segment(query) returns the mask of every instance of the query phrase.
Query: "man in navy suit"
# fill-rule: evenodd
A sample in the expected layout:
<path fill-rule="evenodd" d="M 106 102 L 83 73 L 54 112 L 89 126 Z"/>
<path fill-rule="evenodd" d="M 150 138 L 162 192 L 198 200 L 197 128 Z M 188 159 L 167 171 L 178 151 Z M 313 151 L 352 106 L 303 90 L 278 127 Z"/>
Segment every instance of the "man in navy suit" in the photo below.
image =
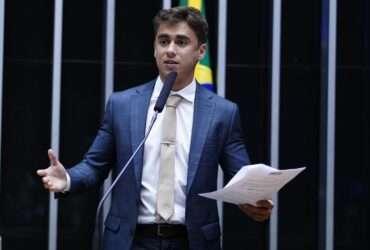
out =
<path fill-rule="evenodd" d="M 216 201 L 199 196 L 198 194 L 216 190 L 218 166 L 220 164 L 226 176 L 232 177 L 243 165 L 249 164 L 249 159 L 243 142 L 238 109 L 237 105 L 220 97 L 200 86 L 194 79 L 194 72 L 197 62 L 205 55 L 208 26 L 206 21 L 195 8 L 178 7 L 159 11 L 154 20 L 155 39 L 154 44 L 154 55 L 159 72 L 159 77 L 153 81 L 125 91 L 114 93 L 109 99 L 102 124 L 92 145 L 82 161 L 74 167 L 66 170 L 51 150 L 47 151 L 52 165 L 38 172 L 46 189 L 56 192 L 78 192 L 102 183 L 112 168 L 117 174 L 143 138 L 153 114 L 153 107 L 163 85 L 163 81 L 170 72 L 176 71 L 178 75 L 171 93 L 180 100 L 176 107 L 176 125 L 166 124 L 161 113 L 143 148 L 117 184 L 112 193 L 111 208 L 105 222 L 103 245 L 105 250 L 144 249 L 220 249 L 220 229 Z M 176 132 L 176 139 L 172 169 L 174 174 L 170 191 L 173 196 L 171 206 L 167 207 L 167 216 L 162 216 L 158 203 L 160 175 L 162 158 L 161 154 L 164 134 L 173 128 Z M 264 200 L 258 202 L 256 206 L 245 204 L 239 206 L 242 211 L 256 221 L 263 221 L 269 218 L 272 208 L 272 202 Z"/>

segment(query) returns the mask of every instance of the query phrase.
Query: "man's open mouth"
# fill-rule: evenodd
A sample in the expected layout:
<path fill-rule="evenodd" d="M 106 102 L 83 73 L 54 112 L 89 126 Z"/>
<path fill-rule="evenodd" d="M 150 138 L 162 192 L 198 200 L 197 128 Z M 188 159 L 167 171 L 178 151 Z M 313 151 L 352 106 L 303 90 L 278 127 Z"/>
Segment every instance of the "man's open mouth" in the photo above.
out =
<path fill-rule="evenodd" d="M 167 60 L 163 62 L 166 64 L 169 64 L 174 65 L 178 64 L 178 62 L 171 60 Z"/>

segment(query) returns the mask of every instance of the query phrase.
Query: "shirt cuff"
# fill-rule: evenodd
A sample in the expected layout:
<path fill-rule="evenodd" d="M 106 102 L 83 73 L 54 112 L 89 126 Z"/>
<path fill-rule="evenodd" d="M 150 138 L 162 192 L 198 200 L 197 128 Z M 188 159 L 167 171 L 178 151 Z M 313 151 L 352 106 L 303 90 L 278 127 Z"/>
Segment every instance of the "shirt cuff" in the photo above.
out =
<path fill-rule="evenodd" d="M 70 191 L 71 181 L 70 177 L 67 171 L 66 174 L 67 183 L 66 187 L 63 191 L 63 193 L 65 193 L 69 191 Z"/>

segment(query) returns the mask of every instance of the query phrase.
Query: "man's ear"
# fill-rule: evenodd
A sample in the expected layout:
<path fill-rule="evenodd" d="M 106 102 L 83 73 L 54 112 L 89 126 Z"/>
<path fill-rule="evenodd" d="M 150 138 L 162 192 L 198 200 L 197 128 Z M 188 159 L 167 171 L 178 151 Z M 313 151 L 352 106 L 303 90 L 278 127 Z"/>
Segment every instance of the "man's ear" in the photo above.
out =
<path fill-rule="evenodd" d="M 207 47 L 207 45 L 208 44 L 204 43 L 200 45 L 199 48 L 199 53 L 198 60 L 200 61 L 205 55 Z"/>

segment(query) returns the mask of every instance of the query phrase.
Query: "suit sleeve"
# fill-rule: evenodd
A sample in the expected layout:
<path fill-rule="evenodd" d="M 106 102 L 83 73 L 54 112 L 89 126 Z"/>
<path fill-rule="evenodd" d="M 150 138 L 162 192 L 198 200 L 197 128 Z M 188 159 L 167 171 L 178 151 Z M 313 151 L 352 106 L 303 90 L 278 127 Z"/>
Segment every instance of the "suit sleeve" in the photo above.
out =
<path fill-rule="evenodd" d="M 221 152 L 220 159 L 220 164 L 227 178 L 230 178 L 236 174 L 242 166 L 250 164 L 250 161 L 243 138 L 240 120 L 239 109 L 235 103 L 232 110 L 231 117 L 228 130 L 223 148 Z"/>
<path fill-rule="evenodd" d="M 114 165 L 115 153 L 115 142 L 113 128 L 113 96 L 111 96 L 108 101 L 104 117 L 101 126 L 93 143 L 81 162 L 73 167 L 67 170 L 71 179 L 71 187 L 70 191 L 73 192 L 81 191 L 101 183 L 107 176 L 111 167 Z"/>

